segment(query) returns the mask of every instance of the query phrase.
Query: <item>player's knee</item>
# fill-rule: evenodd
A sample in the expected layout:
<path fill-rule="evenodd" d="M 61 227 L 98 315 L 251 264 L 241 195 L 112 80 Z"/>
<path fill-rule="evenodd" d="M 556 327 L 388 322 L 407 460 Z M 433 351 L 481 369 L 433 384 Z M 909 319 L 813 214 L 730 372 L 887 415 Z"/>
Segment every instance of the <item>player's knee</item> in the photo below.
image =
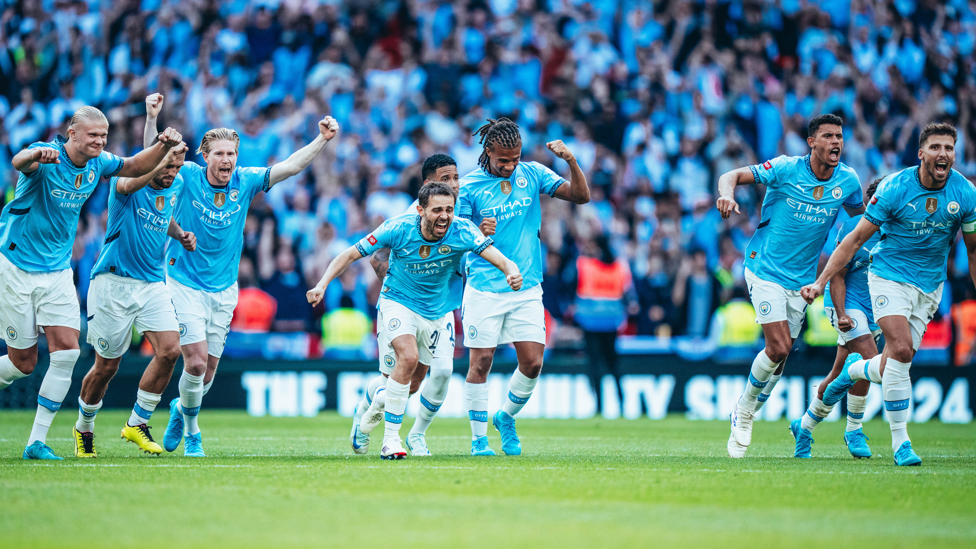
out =
<path fill-rule="evenodd" d="M 519 363 L 519 370 L 530 379 L 535 379 L 539 377 L 542 367 L 542 360 L 540 356 L 539 360 L 533 359 L 525 363 Z"/>
<path fill-rule="evenodd" d="M 909 341 L 891 341 L 885 343 L 888 348 L 888 357 L 893 360 L 903 363 L 910 363 L 912 359 L 913 351 L 912 343 Z"/>
<path fill-rule="evenodd" d="M 184 360 L 184 370 L 188 375 L 199 376 L 205 375 L 207 368 L 207 363 L 206 359 L 190 358 Z"/>
<path fill-rule="evenodd" d="M 37 361 L 37 355 L 16 356 L 12 353 L 8 355 L 8 357 L 14 366 L 25 375 L 31 375 L 35 368 Z"/>
<path fill-rule="evenodd" d="M 95 371 L 99 376 L 106 377 L 113 377 L 117 372 L 119 368 L 119 360 L 96 360 L 94 366 Z"/>
<path fill-rule="evenodd" d="M 170 366 L 174 366 L 181 353 L 179 345 L 163 345 L 156 353 L 156 355 L 162 363 Z"/>
<path fill-rule="evenodd" d="M 786 345 L 773 343 L 766 346 L 765 352 L 770 361 L 779 364 L 786 360 L 790 351 L 790 346 Z"/>
<path fill-rule="evenodd" d="M 397 360 L 398 364 L 402 364 L 412 370 L 415 369 L 419 361 L 419 356 L 416 350 L 412 349 L 397 353 Z"/>
<path fill-rule="evenodd" d="M 472 360 L 470 364 L 472 369 L 481 374 L 487 375 L 491 368 L 493 360 L 493 355 L 484 355 Z"/>

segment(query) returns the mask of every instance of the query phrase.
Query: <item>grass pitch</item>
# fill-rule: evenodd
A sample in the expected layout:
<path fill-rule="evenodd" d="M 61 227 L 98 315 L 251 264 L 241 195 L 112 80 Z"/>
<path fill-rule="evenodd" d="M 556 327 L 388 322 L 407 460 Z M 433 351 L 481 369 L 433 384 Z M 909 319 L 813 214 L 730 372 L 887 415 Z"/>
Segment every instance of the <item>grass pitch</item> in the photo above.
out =
<path fill-rule="evenodd" d="M 65 462 L 25 462 L 20 459 L 34 413 L 0 412 L 0 547 L 348 547 L 766 547 L 973 547 L 976 543 L 976 424 L 965 426 L 936 424 L 910 425 L 913 442 L 924 462 L 920 468 L 894 467 L 887 424 L 877 419 L 866 424 L 875 458 L 853 461 L 842 444 L 843 423 L 823 424 L 817 429 L 814 460 L 794 460 L 786 422 L 757 424 L 749 457 L 739 461 L 726 458 L 727 422 L 692 422 L 676 416 L 662 421 L 519 420 L 523 457 L 470 458 L 467 421 L 437 419 L 427 437 L 435 456 L 388 463 L 379 459 L 375 441 L 369 456 L 352 456 L 348 443 L 349 420 L 328 412 L 315 418 L 250 418 L 242 412 L 206 411 L 201 416 L 207 459 L 183 458 L 181 450 L 152 459 L 117 437 L 128 412 L 100 412 L 97 422 L 96 461 L 74 459 L 69 435 L 74 412 L 67 408 L 56 418 L 49 443 Z M 155 439 L 161 440 L 168 413 L 162 408 L 153 419 Z M 501 451 L 497 432 L 488 433 L 494 450 Z"/>

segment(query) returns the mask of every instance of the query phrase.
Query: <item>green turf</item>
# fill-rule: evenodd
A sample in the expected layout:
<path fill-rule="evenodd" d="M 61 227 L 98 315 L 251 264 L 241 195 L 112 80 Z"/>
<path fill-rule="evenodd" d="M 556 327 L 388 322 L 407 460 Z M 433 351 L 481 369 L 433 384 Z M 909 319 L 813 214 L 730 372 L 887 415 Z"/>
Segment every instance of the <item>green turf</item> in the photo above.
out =
<path fill-rule="evenodd" d="M 349 420 L 330 413 L 314 418 L 251 418 L 240 412 L 205 411 L 201 418 L 207 459 L 182 458 L 181 451 L 153 459 L 116 435 L 127 414 L 105 411 L 98 417 L 97 461 L 71 458 L 70 428 L 75 415 L 67 410 L 58 416 L 48 443 L 67 460 L 56 464 L 20 460 L 33 413 L 0 412 L 0 547 L 270 547 L 278 549 L 289 547 L 748 547 L 976 547 L 976 425 L 910 425 L 914 443 L 924 461 L 920 468 L 895 468 L 886 424 L 877 419 L 866 425 L 875 459 L 853 461 L 841 443 L 842 423 L 824 424 L 816 431 L 815 460 L 794 460 L 786 422 L 757 424 L 749 458 L 734 461 L 724 456 L 729 427 L 723 422 L 692 422 L 676 416 L 663 421 L 583 421 L 519 420 L 525 454 L 520 457 L 470 458 L 468 424 L 461 420 L 436 420 L 428 440 L 437 457 L 385 463 L 374 446 L 369 456 L 352 456 L 347 443 Z M 155 437 L 161 440 L 167 414 L 164 409 L 154 417 Z M 501 447 L 494 430 L 488 436 L 497 452 Z"/>

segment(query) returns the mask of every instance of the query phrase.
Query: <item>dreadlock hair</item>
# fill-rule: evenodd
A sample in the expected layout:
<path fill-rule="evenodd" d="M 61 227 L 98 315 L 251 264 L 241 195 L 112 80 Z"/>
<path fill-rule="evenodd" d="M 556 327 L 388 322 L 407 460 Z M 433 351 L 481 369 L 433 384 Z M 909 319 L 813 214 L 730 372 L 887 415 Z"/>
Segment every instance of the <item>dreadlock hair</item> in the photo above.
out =
<path fill-rule="evenodd" d="M 448 155 L 440 153 L 437 153 L 427 158 L 422 165 L 422 177 L 424 181 L 431 179 L 439 168 L 447 166 L 456 166 L 456 161 Z"/>
<path fill-rule="evenodd" d="M 511 120 L 505 117 L 501 117 L 498 119 L 487 119 L 488 123 L 479 128 L 473 135 L 480 136 L 480 141 L 484 148 L 479 158 L 479 166 L 486 172 L 490 172 L 488 151 L 494 149 L 495 144 L 510 148 L 514 148 L 521 145 L 521 139 L 518 125 Z"/>

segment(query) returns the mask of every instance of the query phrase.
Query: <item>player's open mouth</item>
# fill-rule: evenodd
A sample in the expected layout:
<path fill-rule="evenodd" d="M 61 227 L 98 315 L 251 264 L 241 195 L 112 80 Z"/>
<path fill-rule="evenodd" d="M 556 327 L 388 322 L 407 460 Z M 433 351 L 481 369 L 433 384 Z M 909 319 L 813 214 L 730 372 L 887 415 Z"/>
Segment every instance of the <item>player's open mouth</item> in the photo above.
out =
<path fill-rule="evenodd" d="M 223 168 L 218 168 L 218 172 L 221 177 L 230 177 L 231 171 L 231 170 L 228 166 L 227 168 L 221 167 Z"/>
<path fill-rule="evenodd" d="M 829 152 L 829 157 L 832 162 L 836 162 L 839 161 L 840 152 L 840 148 L 832 148 Z"/>
<path fill-rule="evenodd" d="M 948 162 L 940 161 L 935 163 L 935 169 L 936 173 L 940 175 L 944 175 L 948 170 Z"/>
<path fill-rule="evenodd" d="M 440 221 L 434 224 L 434 226 L 436 230 L 441 231 L 446 231 L 449 225 L 450 224 L 446 221 Z"/>

